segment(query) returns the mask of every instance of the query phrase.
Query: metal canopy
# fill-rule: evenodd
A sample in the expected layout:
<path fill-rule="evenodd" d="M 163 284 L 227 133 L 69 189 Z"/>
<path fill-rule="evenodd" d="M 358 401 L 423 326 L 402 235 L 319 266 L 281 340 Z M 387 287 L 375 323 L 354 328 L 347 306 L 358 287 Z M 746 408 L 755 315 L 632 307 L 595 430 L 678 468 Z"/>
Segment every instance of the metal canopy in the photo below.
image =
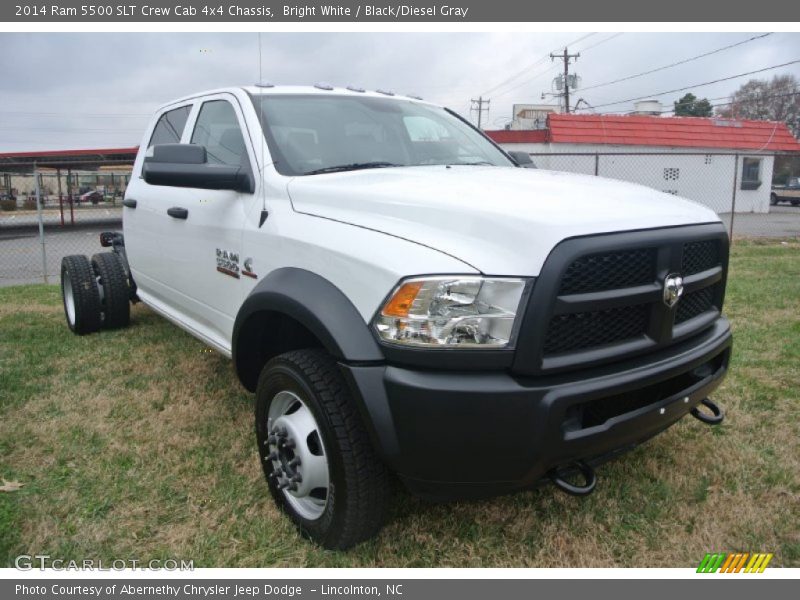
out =
<path fill-rule="evenodd" d="M 27 152 L 0 153 L 0 173 L 32 173 L 35 168 L 89 170 L 95 170 L 105 166 L 132 166 L 139 147 L 126 148 L 70 150 Z"/>

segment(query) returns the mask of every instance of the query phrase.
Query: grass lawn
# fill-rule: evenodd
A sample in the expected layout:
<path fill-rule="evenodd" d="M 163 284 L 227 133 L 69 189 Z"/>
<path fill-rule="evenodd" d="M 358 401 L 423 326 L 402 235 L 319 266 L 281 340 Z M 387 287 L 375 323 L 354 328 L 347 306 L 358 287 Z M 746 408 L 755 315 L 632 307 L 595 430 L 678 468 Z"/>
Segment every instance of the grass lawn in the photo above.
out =
<path fill-rule="evenodd" d="M 130 329 L 76 338 L 65 325 L 58 287 L 37 285 L 0 289 L 0 478 L 25 484 L 19 491 L 0 492 L 0 566 L 10 566 L 18 554 L 46 554 L 63 559 L 193 559 L 196 566 L 591 566 L 696 566 L 707 551 L 774 552 L 773 566 L 800 566 L 800 242 L 738 242 L 733 249 L 726 311 L 736 331 L 731 375 L 715 397 L 728 412 L 723 426 L 712 429 L 689 417 L 632 453 L 600 468 L 597 492 L 578 500 L 549 487 L 483 502 L 433 505 L 400 493 L 391 521 L 378 538 L 344 554 L 324 551 L 302 539 L 272 505 L 254 449 L 253 398 L 239 386 L 229 362 L 139 304 L 134 310 Z"/>

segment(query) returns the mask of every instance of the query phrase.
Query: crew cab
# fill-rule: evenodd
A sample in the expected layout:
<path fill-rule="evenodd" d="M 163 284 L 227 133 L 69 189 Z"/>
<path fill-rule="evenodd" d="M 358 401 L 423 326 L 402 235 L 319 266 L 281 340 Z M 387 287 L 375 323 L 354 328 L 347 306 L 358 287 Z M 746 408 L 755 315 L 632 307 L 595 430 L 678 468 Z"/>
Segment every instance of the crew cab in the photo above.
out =
<path fill-rule="evenodd" d="M 343 549 L 375 535 L 385 521 L 395 475 L 411 491 L 435 499 L 476 498 L 527 489 L 550 482 L 568 493 L 585 496 L 595 488 L 598 464 L 653 437 L 689 413 L 708 424 L 720 423 L 724 413 L 709 397 L 727 373 L 732 341 L 729 323 L 722 315 L 728 263 L 728 236 L 715 213 L 699 204 L 640 186 L 594 177 L 525 168 L 455 112 L 415 98 L 354 88 L 261 86 L 203 92 L 168 103 L 156 111 L 141 143 L 124 200 L 123 231 L 103 233 L 102 243 L 113 251 L 63 259 L 62 288 L 67 323 L 77 335 L 129 324 L 131 303 L 139 301 L 232 360 L 238 380 L 256 396 L 255 425 L 256 450 L 272 496 L 304 534 L 325 547 Z"/>

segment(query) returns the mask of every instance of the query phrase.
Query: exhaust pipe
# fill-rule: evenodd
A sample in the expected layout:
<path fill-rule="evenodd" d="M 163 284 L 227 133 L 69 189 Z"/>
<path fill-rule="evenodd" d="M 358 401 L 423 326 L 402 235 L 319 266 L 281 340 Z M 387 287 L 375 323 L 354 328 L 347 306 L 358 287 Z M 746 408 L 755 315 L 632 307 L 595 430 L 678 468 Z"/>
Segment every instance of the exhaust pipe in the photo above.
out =
<path fill-rule="evenodd" d="M 703 398 L 700 403 L 709 409 L 712 414 L 700 410 L 697 406 L 691 409 L 691 415 L 704 423 L 710 425 L 716 425 L 721 423 L 725 419 L 724 410 L 709 398 Z"/>
<path fill-rule="evenodd" d="M 586 496 L 592 493 L 595 489 L 597 480 L 594 469 L 588 464 L 583 461 L 577 461 L 558 467 L 550 471 L 549 476 L 554 485 L 565 493 L 575 496 Z M 582 475 L 584 481 L 584 485 L 577 485 L 567 481 L 566 477 L 576 471 Z"/>

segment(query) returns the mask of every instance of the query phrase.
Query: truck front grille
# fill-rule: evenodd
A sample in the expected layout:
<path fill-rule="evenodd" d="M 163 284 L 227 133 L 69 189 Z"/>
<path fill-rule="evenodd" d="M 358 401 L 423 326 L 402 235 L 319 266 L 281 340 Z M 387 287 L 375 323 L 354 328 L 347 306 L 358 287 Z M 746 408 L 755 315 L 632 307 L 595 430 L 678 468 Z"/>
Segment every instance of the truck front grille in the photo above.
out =
<path fill-rule="evenodd" d="M 652 281 L 655 274 L 655 249 L 649 248 L 595 254 L 581 257 L 573 261 L 568 267 L 562 279 L 559 294 L 563 295 L 593 292 L 644 284 Z"/>
<path fill-rule="evenodd" d="M 705 330 L 720 315 L 724 296 L 728 254 L 727 236 L 721 225 L 704 225 L 570 239 L 558 245 L 547 260 L 535 285 L 520 332 L 514 371 L 531 374 L 602 363 L 658 349 Z M 684 294 L 675 306 L 669 307 L 664 301 L 664 281 L 671 275 L 683 276 Z"/>

